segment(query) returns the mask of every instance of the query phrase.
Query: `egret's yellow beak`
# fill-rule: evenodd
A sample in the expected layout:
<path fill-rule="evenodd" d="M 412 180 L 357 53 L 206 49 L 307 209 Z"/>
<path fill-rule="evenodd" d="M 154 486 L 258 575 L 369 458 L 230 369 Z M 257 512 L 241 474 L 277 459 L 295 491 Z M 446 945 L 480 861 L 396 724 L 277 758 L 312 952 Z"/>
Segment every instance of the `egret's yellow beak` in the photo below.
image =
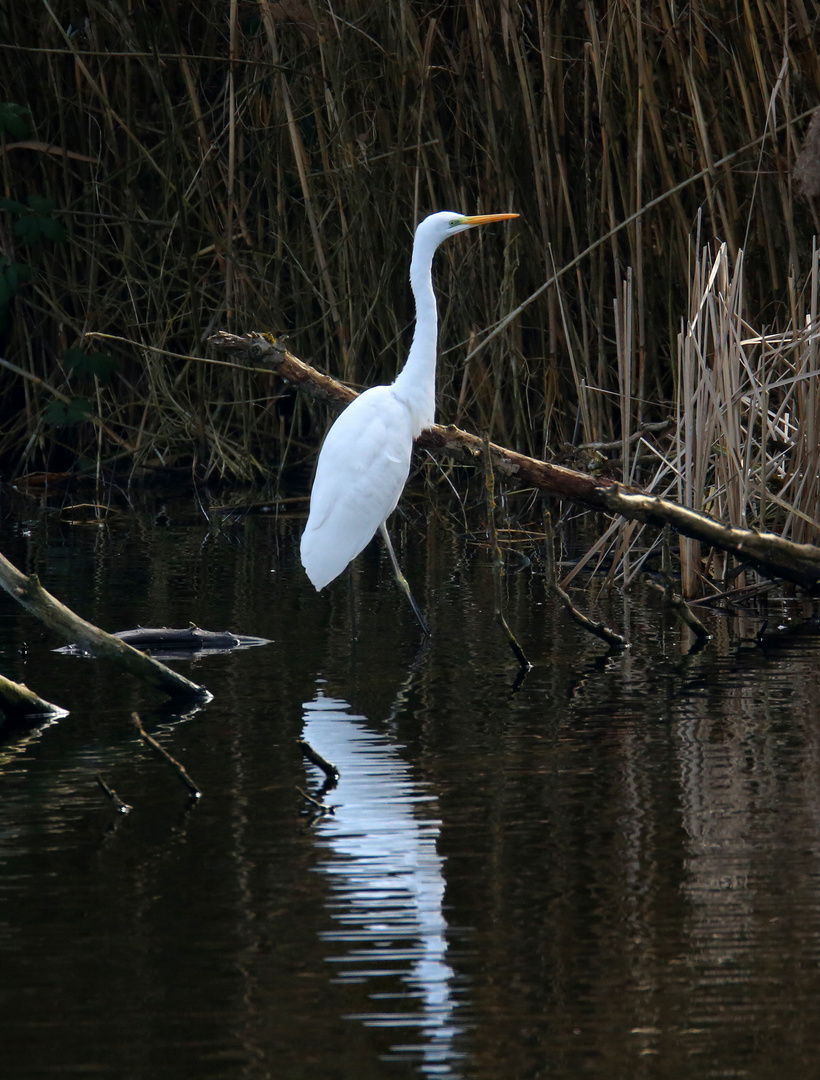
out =
<path fill-rule="evenodd" d="M 468 216 L 463 219 L 465 223 L 471 226 L 476 226 L 499 221 L 518 218 L 519 214 L 515 213 L 498 213 L 473 216 Z"/>

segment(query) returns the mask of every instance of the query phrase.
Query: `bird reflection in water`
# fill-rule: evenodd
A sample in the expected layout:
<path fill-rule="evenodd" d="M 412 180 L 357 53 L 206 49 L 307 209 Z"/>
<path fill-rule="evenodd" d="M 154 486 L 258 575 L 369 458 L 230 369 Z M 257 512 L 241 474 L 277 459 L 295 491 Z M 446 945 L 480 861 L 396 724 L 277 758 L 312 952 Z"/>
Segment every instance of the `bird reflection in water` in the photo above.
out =
<path fill-rule="evenodd" d="M 412 767 L 400 756 L 401 747 L 388 731 L 380 731 L 363 716 L 354 714 L 346 702 L 319 694 L 304 706 L 304 738 L 337 766 L 341 778 L 332 793 L 335 814 L 322 816 L 316 824 L 317 840 L 326 844 L 326 857 L 318 868 L 330 877 L 329 908 L 338 928 L 322 935 L 335 949 L 326 959 L 337 967 L 338 980 L 376 983 L 370 995 L 374 1010 L 347 1016 L 369 1026 L 417 1031 L 416 1039 L 403 1038 L 391 1047 L 390 1057 L 416 1061 L 424 1074 L 440 1076 L 456 1075 L 457 1039 L 464 1028 L 455 1017 L 454 972 L 447 959 L 448 929 L 443 910 L 444 890 L 443 861 L 436 849 L 441 823 L 433 814 L 434 797 L 414 779 Z"/>

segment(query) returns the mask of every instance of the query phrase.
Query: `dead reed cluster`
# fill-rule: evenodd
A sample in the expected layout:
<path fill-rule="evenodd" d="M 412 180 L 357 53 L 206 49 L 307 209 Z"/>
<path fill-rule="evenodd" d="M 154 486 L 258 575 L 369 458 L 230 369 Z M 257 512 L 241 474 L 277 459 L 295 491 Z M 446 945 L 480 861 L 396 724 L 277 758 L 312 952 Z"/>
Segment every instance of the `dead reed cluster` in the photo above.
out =
<path fill-rule="evenodd" d="M 301 458 L 322 432 L 321 418 L 264 377 L 179 357 L 207 357 L 204 341 L 215 329 L 287 331 L 297 354 L 354 385 L 390 380 L 405 355 L 413 309 L 405 278 L 413 224 L 430 209 L 520 212 L 516 228 L 454 244 L 437 257 L 443 347 L 439 394 L 441 418 L 491 432 L 496 441 L 538 456 L 572 445 L 615 441 L 624 473 L 751 523 L 779 516 L 796 536 L 813 536 L 817 494 L 817 287 L 815 159 L 805 155 L 797 172 L 807 196 L 796 193 L 795 167 L 811 109 L 820 101 L 816 8 L 802 0 L 783 5 L 737 2 L 556 4 L 487 0 L 451 3 L 297 0 L 233 0 L 220 4 L 149 0 L 36 1 L 0 9 L 0 356 L 0 469 L 3 475 L 64 466 L 194 469 L 196 475 L 257 479 Z M 641 424 L 673 418 L 673 435 L 645 437 Z M 519 314 L 490 339 L 486 332 L 520 305 Z M 87 331 L 125 339 L 91 347 Z"/>

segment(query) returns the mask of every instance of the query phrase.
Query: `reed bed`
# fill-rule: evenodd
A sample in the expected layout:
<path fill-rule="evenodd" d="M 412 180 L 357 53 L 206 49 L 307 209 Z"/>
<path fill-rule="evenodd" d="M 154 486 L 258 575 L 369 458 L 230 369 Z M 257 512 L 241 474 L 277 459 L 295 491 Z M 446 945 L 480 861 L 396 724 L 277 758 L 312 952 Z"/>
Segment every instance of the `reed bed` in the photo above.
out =
<path fill-rule="evenodd" d="M 348 2 L 342 12 L 320 0 L 207 3 L 87 1 L 81 26 L 68 23 L 75 6 L 45 0 L 0 11 L 0 353 L 12 367 L 0 368 L 0 471 L 6 478 L 41 469 L 180 470 L 193 477 L 261 480 L 309 457 L 324 428 L 324 416 L 263 376 L 212 364 L 205 339 L 217 329 L 287 332 L 295 353 L 356 386 L 392 379 L 408 348 L 413 306 L 406 279 L 413 225 L 429 210 L 518 211 L 516 226 L 455 242 L 439 254 L 436 271 L 441 313 L 440 414 L 526 453 L 547 456 L 612 441 L 626 480 L 654 485 L 736 520 L 784 527 L 793 537 L 816 538 L 818 401 L 816 388 L 817 202 L 798 193 L 794 169 L 820 89 L 815 6 L 716 2 L 575 4 Z M 674 419 L 673 438 L 644 438 L 642 425 Z M 809 193 L 813 158 L 804 156 L 797 166 Z M 89 332 L 113 335 L 104 347 L 84 337 Z"/>
<path fill-rule="evenodd" d="M 646 489 L 736 526 L 776 532 L 798 543 L 817 542 L 820 506 L 820 336 L 820 254 L 815 243 L 807 280 L 800 290 L 790 281 L 790 315 L 782 331 L 761 329 L 749 323 L 745 279 L 745 257 L 742 248 L 733 259 L 725 242 L 716 249 L 695 243 L 687 317 L 681 322 L 676 351 L 674 423 L 667 429 L 629 431 L 636 411 L 627 390 L 632 363 L 630 325 L 635 321 L 630 279 L 624 283 L 625 311 L 618 338 L 622 428 L 620 469 L 627 485 L 639 474 Z M 679 544 L 683 595 L 693 597 L 730 589 L 740 567 L 718 552 L 703 552 L 699 543 L 682 537 Z M 612 575 L 629 581 L 632 575 L 628 557 L 639 526 L 615 521 L 589 555 L 612 554 Z"/>
<path fill-rule="evenodd" d="M 801 293 L 790 283 L 791 309 L 789 322 L 782 331 L 766 332 L 747 322 L 744 284 L 745 261 L 742 249 L 733 262 L 724 243 L 715 253 L 705 248 L 696 253 L 689 316 L 678 337 L 677 424 L 671 472 L 676 478 L 677 496 L 690 507 L 705 511 L 732 524 L 776 531 L 798 542 L 816 542 L 820 507 L 820 392 L 818 298 L 820 263 L 815 245 L 808 282 Z M 727 590 L 732 566 L 702 567 L 699 547 L 689 541 L 681 541 L 683 589 L 687 595 L 700 595 L 702 582 L 714 581 Z"/>

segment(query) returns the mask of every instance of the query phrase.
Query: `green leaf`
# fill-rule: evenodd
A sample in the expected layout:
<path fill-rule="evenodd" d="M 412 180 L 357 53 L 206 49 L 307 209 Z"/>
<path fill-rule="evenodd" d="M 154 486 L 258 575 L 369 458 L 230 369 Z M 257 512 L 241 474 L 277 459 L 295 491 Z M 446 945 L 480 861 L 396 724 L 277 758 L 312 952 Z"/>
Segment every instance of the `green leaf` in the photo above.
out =
<path fill-rule="evenodd" d="M 37 243 L 45 239 L 57 243 L 65 242 L 68 237 L 65 227 L 51 216 L 54 209 L 54 200 L 40 196 L 33 195 L 28 197 L 27 206 L 13 199 L 4 198 L 0 199 L 0 208 L 17 216 L 12 230 L 22 243 Z"/>
<path fill-rule="evenodd" d="M 50 218 L 40 218 L 42 235 L 47 239 L 56 243 L 61 243 L 66 241 L 68 237 L 66 229 L 60 222 Z"/>
<path fill-rule="evenodd" d="M 58 428 L 74 426 L 86 419 L 93 414 L 93 405 L 87 398 L 73 398 L 68 403 L 54 399 L 49 404 L 45 413 L 45 421 L 53 426 Z"/>
<path fill-rule="evenodd" d="M 30 110 L 23 106 L 8 102 L 2 102 L 0 106 L 0 134 L 6 134 L 15 139 L 24 139 L 31 133 L 32 129 L 28 119 L 31 114 Z"/>
<path fill-rule="evenodd" d="M 35 214 L 29 214 L 18 218 L 13 227 L 14 234 L 20 239 L 21 243 L 28 244 L 38 243 L 44 239 L 57 243 L 64 242 L 67 238 L 67 233 L 63 225 L 53 219 Z"/>
<path fill-rule="evenodd" d="M 41 218 L 30 215 L 19 217 L 14 225 L 13 229 L 14 235 L 18 237 L 22 243 L 37 243 L 43 237 L 42 220 Z"/>
<path fill-rule="evenodd" d="M 65 353 L 64 360 L 68 368 L 79 375 L 92 375 L 104 382 L 109 381 L 117 365 L 117 361 L 109 355 L 104 353 L 87 354 L 82 349 L 72 348 Z"/>
<path fill-rule="evenodd" d="M 49 216 L 55 208 L 54 201 L 46 197 L 35 195 L 30 195 L 27 200 L 28 208 L 36 214 L 43 216 Z"/>
<path fill-rule="evenodd" d="M 0 199 L 0 208 L 19 215 L 27 213 L 28 209 L 22 202 L 4 197 Z"/>
<path fill-rule="evenodd" d="M 6 256 L 0 256 L 0 308 L 8 304 L 23 284 L 33 279 L 36 275 L 35 269 L 26 264 L 13 262 Z"/>

